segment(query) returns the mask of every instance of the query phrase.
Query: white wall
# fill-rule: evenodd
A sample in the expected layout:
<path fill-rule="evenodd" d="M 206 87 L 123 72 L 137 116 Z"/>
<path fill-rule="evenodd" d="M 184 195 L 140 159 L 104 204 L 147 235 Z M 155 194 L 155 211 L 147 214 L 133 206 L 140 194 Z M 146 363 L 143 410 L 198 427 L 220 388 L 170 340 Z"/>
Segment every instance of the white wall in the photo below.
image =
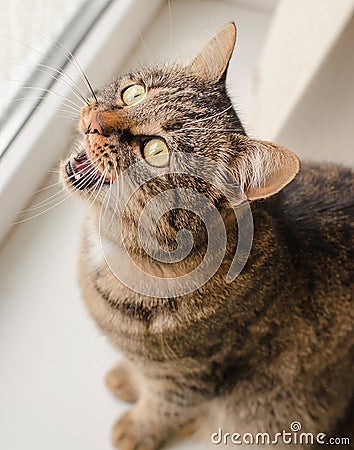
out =
<path fill-rule="evenodd" d="M 291 148 L 303 158 L 307 159 L 335 161 L 354 165 L 354 137 L 353 133 L 354 109 L 354 60 L 353 56 L 354 26 L 353 18 L 354 0 L 279 0 L 270 31 L 267 37 L 254 81 L 252 119 L 257 135 L 266 139 L 277 140 Z"/>
<path fill-rule="evenodd" d="M 301 99 L 291 113 L 276 137 L 276 139 L 295 151 L 304 159 L 332 161 L 354 166 L 354 59 L 353 54 L 354 32 L 354 17 L 352 17 L 335 46 L 321 66 L 303 94 Z"/>
<path fill-rule="evenodd" d="M 164 62 L 171 60 L 186 61 L 194 56 L 201 48 L 222 26 L 231 21 L 236 23 L 238 31 L 238 36 L 235 50 L 229 67 L 228 84 L 230 92 L 241 119 L 249 130 L 253 129 L 250 116 L 251 109 L 252 79 L 270 26 L 275 4 L 274 0 L 264 0 L 260 2 L 253 0 L 177 0 L 172 2 L 170 11 L 167 3 L 162 9 L 139 44 L 131 58 L 125 65 L 125 70 L 145 63 L 156 62 Z"/>

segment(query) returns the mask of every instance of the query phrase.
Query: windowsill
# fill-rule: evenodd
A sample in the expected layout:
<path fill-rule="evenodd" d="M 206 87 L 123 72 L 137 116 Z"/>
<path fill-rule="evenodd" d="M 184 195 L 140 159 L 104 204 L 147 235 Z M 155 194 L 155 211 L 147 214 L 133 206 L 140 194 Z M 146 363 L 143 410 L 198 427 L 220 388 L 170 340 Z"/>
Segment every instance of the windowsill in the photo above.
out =
<path fill-rule="evenodd" d="M 86 450 L 113 450 L 109 443 L 111 427 L 128 405 L 114 398 L 104 385 L 104 376 L 118 360 L 119 355 L 94 324 L 82 302 L 76 280 L 76 265 L 81 226 L 86 209 L 85 205 L 77 199 L 70 199 L 51 211 L 18 226 L 1 250 L 0 271 L 1 275 L 0 286 L 1 295 L 0 310 L 0 352 L 1 358 L 0 389 L 0 448 L 15 450 L 61 450 L 65 449 Z M 167 448 L 174 450 L 208 450 L 207 446 L 190 440 Z M 35 204 L 47 197 L 44 193 L 34 199 Z"/>

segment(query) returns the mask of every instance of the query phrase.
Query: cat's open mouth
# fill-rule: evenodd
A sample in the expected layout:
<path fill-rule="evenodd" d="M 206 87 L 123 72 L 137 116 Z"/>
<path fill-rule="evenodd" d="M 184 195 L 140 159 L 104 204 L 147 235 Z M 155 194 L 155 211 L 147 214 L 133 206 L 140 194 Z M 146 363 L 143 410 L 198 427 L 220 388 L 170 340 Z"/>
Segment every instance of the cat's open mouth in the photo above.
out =
<path fill-rule="evenodd" d="M 109 181 L 103 178 L 101 173 L 90 161 L 85 151 L 81 151 L 78 155 L 72 155 L 67 163 L 65 167 L 66 173 L 71 181 L 72 185 L 77 189 L 82 190 L 98 186 L 109 183 Z"/>

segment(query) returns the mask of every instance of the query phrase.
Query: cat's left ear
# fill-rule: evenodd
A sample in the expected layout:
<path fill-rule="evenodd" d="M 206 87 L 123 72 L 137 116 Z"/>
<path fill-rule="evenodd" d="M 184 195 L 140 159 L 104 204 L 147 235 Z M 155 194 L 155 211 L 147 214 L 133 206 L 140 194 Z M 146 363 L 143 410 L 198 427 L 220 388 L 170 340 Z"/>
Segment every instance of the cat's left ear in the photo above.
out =
<path fill-rule="evenodd" d="M 255 200 L 267 198 L 277 193 L 293 180 L 299 171 L 300 167 L 300 162 L 297 156 L 287 148 L 275 143 L 253 139 L 246 136 L 239 135 L 237 144 L 238 152 L 236 158 L 230 163 L 230 168 L 238 182 L 241 186 L 248 200 Z"/>
<path fill-rule="evenodd" d="M 224 75 L 228 66 L 236 41 L 236 27 L 234 23 L 230 23 L 225 26 L 208 42 L 197 56 L 193 60 L 189 65 L 189 67 L 196 75 L 209 81 L 217 82 Z"/>

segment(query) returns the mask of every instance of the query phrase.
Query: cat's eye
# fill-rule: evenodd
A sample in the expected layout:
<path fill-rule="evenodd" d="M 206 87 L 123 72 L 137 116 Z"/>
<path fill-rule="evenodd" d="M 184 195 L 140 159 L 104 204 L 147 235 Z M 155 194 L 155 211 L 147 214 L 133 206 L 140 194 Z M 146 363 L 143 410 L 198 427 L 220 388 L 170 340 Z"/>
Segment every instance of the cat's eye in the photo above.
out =
<path fill-rule="evenodd" d="M 137 84 L 135 85 L 130 86 L 123 91 L 122 95 L 122 99 L 125 104 L 129 106 L 134 104 L 137 103 L 143 99 L 146 93 L 145 87 L 141 85 Z"/>
<path fill-rule="evenodd" d="M 148 163 L 156 167 L 165 167 L 169 160 L 169 151 L 167 146 L 164 140 L 158 138 L 154 138 L 145 142 L 143 148 L 143 154 Z"/>

